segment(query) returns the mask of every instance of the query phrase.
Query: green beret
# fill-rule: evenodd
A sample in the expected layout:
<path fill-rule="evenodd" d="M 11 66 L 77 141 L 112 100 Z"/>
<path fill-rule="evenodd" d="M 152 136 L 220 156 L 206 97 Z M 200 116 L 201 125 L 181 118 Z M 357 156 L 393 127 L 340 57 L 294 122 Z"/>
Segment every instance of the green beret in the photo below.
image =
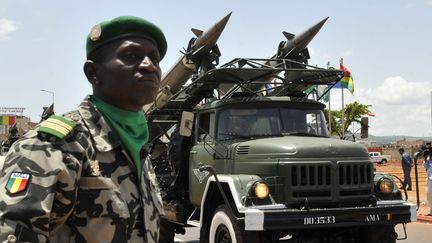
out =
<path fill-rule="evenodd" d="M 161 59 L 165 56 L 167 49 L 167 43 L 164 35 L 161 29 L 152 23 L 142 18 L 131 16 L 121 16 L 111 20 L 105 21 L 93 27 L 86 40 L 86 48 L 87 56 L 96 49 L 112 41 L 127 37 L 144 37 L 154 41 L 158 48 Z"/>

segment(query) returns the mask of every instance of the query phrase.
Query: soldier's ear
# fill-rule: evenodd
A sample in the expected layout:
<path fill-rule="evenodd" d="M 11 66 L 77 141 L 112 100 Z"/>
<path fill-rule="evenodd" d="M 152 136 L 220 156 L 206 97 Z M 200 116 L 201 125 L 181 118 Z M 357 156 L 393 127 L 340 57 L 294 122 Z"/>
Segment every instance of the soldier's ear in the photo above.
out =
<path fill-rule="evenodd" d="M 98 67 L 99 69 L 99 64 L 91 60 L 87 60 L 84 65 L 83 70 L 84 68 L 84 72 L 89 82 L 93 85 L 98 85 L 99 83 L 99 81 L 97 77 Z"/>

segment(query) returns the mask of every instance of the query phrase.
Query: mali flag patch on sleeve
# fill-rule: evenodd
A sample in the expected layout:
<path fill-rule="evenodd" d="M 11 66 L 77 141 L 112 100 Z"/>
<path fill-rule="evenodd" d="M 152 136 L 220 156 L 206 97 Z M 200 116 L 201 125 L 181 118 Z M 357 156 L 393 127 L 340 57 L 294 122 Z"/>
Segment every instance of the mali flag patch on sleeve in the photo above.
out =
<path fill-rule="evenodd" d="M 8 193 L 13 194 L 26 190 L 30 180 L 31 174 L 23 172 L 12 172 L 12 173 L 9 178 L 6 185 L 6 189 Z"/>

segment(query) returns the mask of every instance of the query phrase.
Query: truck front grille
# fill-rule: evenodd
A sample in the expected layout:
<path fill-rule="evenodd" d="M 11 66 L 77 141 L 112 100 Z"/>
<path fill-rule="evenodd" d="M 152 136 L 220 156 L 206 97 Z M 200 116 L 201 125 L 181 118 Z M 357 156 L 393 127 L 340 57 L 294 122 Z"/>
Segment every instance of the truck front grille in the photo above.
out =
<path fill-rule="evenodd" d="M 369 194 L 371 191 L 370 185 L 372 184 L 372 168 L 371 164 L 361 164 L 343 163 L 339 163 L 338 166 L 339 174 L 338 174 L 340 190 L 340 196 L 353 196 L 365 194 Z"/>
<path fill-rule="evenodd" d="M 337 206 L 358 204 L 362 201 L 367 202 L 372 192 L 373 186 L 373 168 L 370 162 L 366 161 L 364 162 L 353 161 L 349 162 L 340 162 L 336 163 L 326 162 L 281 163 L 281 170 L 285 179 L 285 204 L 293 207 L 302 206 L 306 203 L 313 205 Z"/>

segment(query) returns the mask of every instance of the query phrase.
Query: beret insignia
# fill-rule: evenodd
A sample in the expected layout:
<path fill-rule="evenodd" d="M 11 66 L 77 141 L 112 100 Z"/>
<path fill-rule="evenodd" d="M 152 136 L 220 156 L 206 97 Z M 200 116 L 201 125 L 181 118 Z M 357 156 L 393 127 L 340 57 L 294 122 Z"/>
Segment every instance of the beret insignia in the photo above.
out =
<path fill-rule="evenodd" d="M 100 38 L 102 30 L 101 26 L 99 24 L 97 25 L 96 25 L 91 29 L 89 37 L 91 39 L 89 40 L 96 41 Z"/>
<path fill-rule="evenodd" d="M 61 116 L 53 115 L 46 120 L 41 123 L 40 126 L 37 131 L 50 134 L 62 139 L 68 135 L 73 129 L 76 125 L 77 124 Z"/>

